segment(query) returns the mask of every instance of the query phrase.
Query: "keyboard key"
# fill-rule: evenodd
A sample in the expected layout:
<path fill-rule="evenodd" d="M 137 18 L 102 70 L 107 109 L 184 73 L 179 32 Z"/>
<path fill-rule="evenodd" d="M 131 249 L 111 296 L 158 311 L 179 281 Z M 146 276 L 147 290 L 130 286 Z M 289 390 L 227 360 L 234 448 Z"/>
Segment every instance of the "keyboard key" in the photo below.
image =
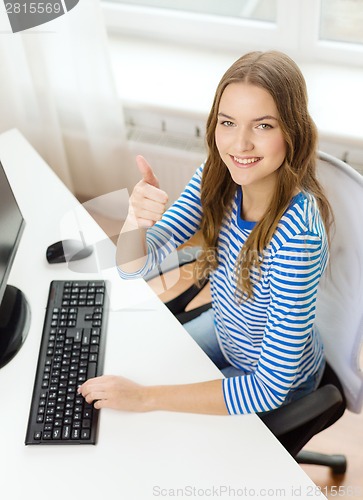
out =
<path fill-rule="evenodd" d="M 63 427 L 62 438 L 63 440 L 67 440 L 70 439 L 71 433 L 71 427 L 70 425 L 66 425 Z"/>
<path fill-rule="evenodd" d="M 96 376 L 97 365 L 98 364 L 94 362 L 90 362 L 88 366 L 87 375 L 87 379 L 92 378 Z"/>
<path fill-rule="evenodd" d="M 90 437 L 90 430 L 88 429 L 82 429 L 81 434 L 81 439 L 84 440 L 88 440 Z"/>

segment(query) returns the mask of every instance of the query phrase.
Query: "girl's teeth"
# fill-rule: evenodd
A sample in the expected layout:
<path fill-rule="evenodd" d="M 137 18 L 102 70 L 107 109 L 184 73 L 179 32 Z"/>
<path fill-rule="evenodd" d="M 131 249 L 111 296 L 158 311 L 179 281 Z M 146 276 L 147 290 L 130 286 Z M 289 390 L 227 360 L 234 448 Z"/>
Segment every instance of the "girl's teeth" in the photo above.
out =
<path fill-rule="evenodd" d="M 234 158 L 234 159 L 237 163 L 245 165 L 253 163 L 259 160 L 260 158 L 242 159 L 235 157 Z"/>

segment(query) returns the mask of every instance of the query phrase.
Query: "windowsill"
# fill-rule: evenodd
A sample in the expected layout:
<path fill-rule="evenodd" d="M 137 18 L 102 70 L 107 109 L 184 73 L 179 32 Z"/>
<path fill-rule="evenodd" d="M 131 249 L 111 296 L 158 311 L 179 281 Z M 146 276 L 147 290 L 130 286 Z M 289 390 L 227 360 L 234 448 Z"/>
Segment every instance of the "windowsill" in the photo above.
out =
<path fill-rule="evenodd" d="M 188 116 L 204 121 L 209 112 L 217 84 L 225 71 L 244 51 L 237 53 L 228 53 L 221 51 L 209 51 L 188 46 L 181 46 L 160 42 L 113 35 L 110 39 L 111 57 L 118 93 L 123 105 L 129 109 L 164 112 L 169 115 L 176 112 L 181 116 Z M 318 127 L 321 141 L 336 142 L 359 150 L 363 165 L 363 128 L 360 120 L 363 115 L 363 71 L 359 68 L 327 64 L 310 64 L 297 61 L 306 79 L 310 102 L 310 112 Z"/>

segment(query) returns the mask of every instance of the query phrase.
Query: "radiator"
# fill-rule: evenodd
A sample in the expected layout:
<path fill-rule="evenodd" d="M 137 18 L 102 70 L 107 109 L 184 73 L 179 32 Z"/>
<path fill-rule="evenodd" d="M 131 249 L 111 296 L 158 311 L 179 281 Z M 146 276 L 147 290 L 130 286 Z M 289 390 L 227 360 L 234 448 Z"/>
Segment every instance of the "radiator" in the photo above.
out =
<path fill-rule="evenodd" d="M 196 169 L 206 158 L 204 135 L 206 117 L 186 115 L 170 111 L 165 112 L 141 109 L 126 109 L 125 113 L 128 144 L 131 156 L 143 155 L 150 164 L 159 181 L 160 187 L 169 195 L 169 205 L 176 200 L 194 173 Z M 108 218 L 118 220 L 120 225 L 127 212 L 128 200 L 128 194 L 140 177 L 135 166 L 130 173 L 126 190 L 122 194 L 114 192 L 92 200 L 92 207 L 87 207 L 92 211 Z M 319 149 L 351 164 L 359 173 L 363 174 L 363 149 L 348 141 L 344 143 L 329 137 L 321 137 Z"/>
<path fill-rule="evenodd" d="M 129 145 L 132 155 L 141 154 L 148 160 L 160 182 L 160 187 L 168 193 L 170 202 L 175 201 L 197 168 L 206 159 L 206 152 L 202 138 L 179 134 L 142 129 L 142 128 L 133 127 L 128 131 L 129 141 Z M 320 146 L 321 150 L 347 162 L 360 173 L 363 174 L 362 151 L 363 150 L 335 142 L 321 141 Z"/>
<path fill-rule="evenodd" d="M 168 110 L 140 108 L 126 108 L 124 109 L 129 144 L 132 155 L 141 154 L 148 160 L 160 182 L 160 187 L 168 193 L 171 202 L 177 198 L 197 168 L 206 159 L 206 152 L 204 140 L 205 125 L 207 117 L 196 113 L 185 113 L 175 110 Z M 345 140 L 327 135 L 321 134 L 320 138 L 319 149 L 351 164 L 358 172 L 363 173 L 363 149 L 361 144 L 349 139 Z"/>

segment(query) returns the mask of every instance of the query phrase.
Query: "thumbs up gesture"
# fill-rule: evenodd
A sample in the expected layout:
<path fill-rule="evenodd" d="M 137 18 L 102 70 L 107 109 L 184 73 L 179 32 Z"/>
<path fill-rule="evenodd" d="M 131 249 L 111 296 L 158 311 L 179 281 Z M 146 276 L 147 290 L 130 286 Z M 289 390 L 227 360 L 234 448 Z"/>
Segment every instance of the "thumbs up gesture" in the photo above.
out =
<path fill-rule="evenodd" d="M 141 156 L 137 156 L 136 159 L 137 166 L 142 177 L 142 179 L 136 184 L 130 197 L 129 214 L 139 227 L 147 228 L 153 226 L 156 221 L 160 220 L 166 208 L 168 197 L 166 193 L 160 189 L 158 180 L 155 175 L 149 163 Z"/>

